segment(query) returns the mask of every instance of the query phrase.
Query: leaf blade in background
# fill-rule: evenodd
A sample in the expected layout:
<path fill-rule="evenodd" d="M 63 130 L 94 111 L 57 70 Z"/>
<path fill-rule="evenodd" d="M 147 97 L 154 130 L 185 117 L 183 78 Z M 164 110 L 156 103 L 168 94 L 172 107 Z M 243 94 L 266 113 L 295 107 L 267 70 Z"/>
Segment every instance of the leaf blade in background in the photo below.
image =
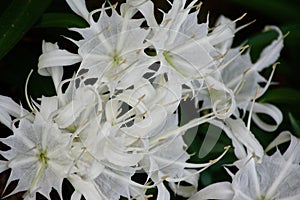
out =
<path fill-rule="evenodd" d="M 38 28 L 48 28 L 52 27 L 59 28 L 70 28 L 72 27 L 83 28 L 88 26 L 87 22 L 82 18 L 79 16 L 74 14 L 64 13 L 44 13 L 38 22 L 35 27 Z"/>
<path fill-rule="evenodd" d="M 285 23 L 288 20 L 296 21 L 299 17 L 299 7 L 296 2 L 281 0 L 253 0 L 249 1 L 241 0 L 229 0 L 232 2 L 241 6 L 254 10 L 263 14 L 270 17 L 275 18 L 280 21 Z"/>
<path fill-rule="evenodd" d="M 0 59 L 4 57 L 18 42 L 25 34 L 36 22 L 53 0 L 12 0 L 8 7 L 4 11 L 0 17 Z"/>
<path fill-rule="evenodd" d="M 280 88 L 276 89 L 270 90 L 260 98 L 259 102 L 267 102 L 281 104 L 298 105 L 300 101 L 300 91 L 292 88 Z"/>
<path fill-rule="evenodd" d="M 293 130 L 294 130 L 293 134 L 294 134 L 298 137 L 300 138 L 300 125 L 299 121 L 297 121 L 291 113 L 288 113 L 288 116 Z"/>

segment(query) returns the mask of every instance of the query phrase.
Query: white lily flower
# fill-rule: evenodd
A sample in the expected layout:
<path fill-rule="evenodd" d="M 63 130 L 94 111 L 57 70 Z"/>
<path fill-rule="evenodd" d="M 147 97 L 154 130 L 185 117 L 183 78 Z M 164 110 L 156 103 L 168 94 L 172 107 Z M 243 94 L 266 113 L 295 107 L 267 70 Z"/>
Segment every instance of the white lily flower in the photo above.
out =
<path fill-rule="evenodd" d="M 52 63 L 61 63 L 61 65 L 70 65 L 77 62 L 81 62 L 78 74 L 86 73 L 86 79 L 96 78 L 100 83 L 105 82 L 108 86 L 110 91 L 114 91 L 116 88 L 120 89 L 124 89 L 130 86 L 136 81 L 140 79 L 149 70 L 147 69 L 155 60 L 145 54 L 144 50 L 147 46 L 144 41 L 150 30 L 140 28 L 143 19 L 132 19 L 134 13 L 134 9 L 123 11 L 122 15 L 118 14 L 116 10 L 111 6 L 107 8 L 100 9 L 89 12 L 86 7 L 84 1 L 67 0 L 67 2 L 73 11 L 84 18 L 90 25 L 86 28 L 75 28 L 69 29 L 81 34 L 83 38 L 81 41 L 70 40 L 78 46 L 78 54 L 74 54 L 70 53 L 65 50 L 58 50 L 51 52 L 45 52 L 41 55 L 39 66 L 42 68 L 48 67 Z M 95 20 L 93 16 L 97 13 L 101 13 L 99 19 Z M 105 11 L 110 10 L 111 16 Z"/>
<path fill-rule="evenodd" d="M 253 156 L 242 166 L 238 166 L 239 170 L 232 178 L 232 183 L 226 182 L 215 183 L 201 190 L 189 199 L 190 200 L 218 199 L 235 200 L 241 199 L 246 200 L 251 200 L 255 199 L 262 200 L 269 200 L 273 199 L 284 200 L 295 200 L 300 198 L 300 191 L 299 187 L 300 181 L 300 168 L 299 164 L 300 160 L 299 154 L 300 148 L 300 140 L 289 133 L 284 132 L 270 144 L 270 148 L 278 144 L 291 140 L 291 143 L 283 155 L 278 149 L 272 156 L 264 155 L 262 163 L 257 163 Z"/>
<path fill-rule="evenodd" d="M 19 120 L 19 126 L 13 125 L 12 130 L 14 135 L 1 139 L 1 142 L 11 147 L 11 149 L 0 153 L 7 159 L 6 164 L 8 168 L 12 169 L 7 185 L 15 180 L 19 180 L 17 187 L 15 189 L 10 195 L 14 194 L 21 191 L 27 191 L 24 198 L 34 198 L 37 192 L 43 195 L 48 199 L 50 199 L 49 195 L 52 189 L 52 188 L 56 189 L 59 195 L 62 196 L 61 192 L 63 179 L 66 178 L 68 171 L 73 165 L 73 161 L 69 153 L 70 135 L 66 134 L 62 134 L 56 125 L 46 120 L 37 112 L 33 123 L 25 118 Z"/>
<path fill-rule="evenodd" d="M 83 35 L 84 39 L 83 41 L 79 41 L 79 54 L 82 55 L 83 59 L 80 66 L 80 70 L 88 70 L 86 76 L 89 78 L 98 78 L 100 82 L 106 83 L 112 92 L 115 88 L 124 89 L 130 86 L 145 74 L 148 70 L 147 68 L 155 61 L 144 53 L 144 48 L 147 48 L 144 42 L 149 31 L 139 27 L 142 22 L 130 19 L 130 16 L 125 15 L 124 17 L 121 16 L 112 8 L 112 15 L 110 16 L 104 11 L 101 12 L 99 20 L 90 25 L 91 27 L 83 30 L 75 29 L 75 30 Z M 85 36 L 86 32 L 95 32 L 92 38 L 86 38 Z"/>
<path fill-rule="evenodd" d="M 252 63 L 250 56 L 249 51 L 243 54 L 247 47 L 242 47 L 231 49 L 229 49 L 231 39 L 219 44 L 220 51 L 225 51 L 224 57 L 220 59 L 221 61 L 218 68 L 217 67 L 218 73 L 211 74 L 217 80 L 223 83 L 223 96 L 232 101 L 231 108 L 234 108 L 233 112 L 236 117 L 241 117 L 238 109 L 242 110 L 244 116 L 246 111 L 250 111 L 253 112 L 252 119 L 262 129 L 270 132 L 275 130 L 282 121 L 282 115 L 279 109 L 272 105 L 264 103 L 253 103 L 255 100 L 264 94 L 271 83 L 275 68 L 275 64 L 269 79 L 267 80 L 258 73 L 263 69 L 275 63 L 279 56 L 280 52 L 283 47 L 283 41 L 284 37 L 279 29 L 273 26 L 270 26 L 265 28 L 268 29 L 275 30 L 278 34 L 278 38 L 263 50 L 260 57 L 256 63 Z M 214 86 L 213 83 L 208 86 L 207 92 L 206 90 L 199 91 L 196 100 L 204 100 L 201 110 L 205 109 L 214 108 L 214 102 L 216 102 L 213 97 L 211 91 Z M 276 123 L 276 125 L 267 124 L 258 117 L 256 113 L 261 113 L 266 114 L 273 118 Z M 227 25 L 234 23 L 229 20 L 226 20 Z M 193 82 L 198 86 L 202 83 Z M 265 84 L 265 86 L 260 86 L 261 82 Z M 252 104 L 253 104 L 253 108 L 251 108 Z M 226 51 L 223 49 L 227 48 Z"/>
<path fill-rule="evenodd" d="M 208 23 L 198 24 L 197 21 L 197 17 L 198 11 L 189 14 L 190 10 L 193 8 L 196 1 L 193 1 L 185 7 L 186 1 L 174 1 L 170 10 L 164 14 L 163 20 L 159 26 L 151 27 L 153 30 L 153 36 L 147 40 L 152 44 L 157 53 L 157 56 L 161 64 L 156 74 L 161 74 L 166 73 L 169 79 L 174 79 L 181 84 L 185 84 L 191 87 L 193 86 L 189 83 L 194 79 L 203 77 L 207 68 L 213 66 L 214 62 L 213 54 L 216 52 L 212 45 L 210 44 L 207 36 L 208 32 Z M 151 19 L 149 16 L 145 16 L 146 20 Z M 150 24 L 155 24 L 152 22 L 146 21 Z"/>

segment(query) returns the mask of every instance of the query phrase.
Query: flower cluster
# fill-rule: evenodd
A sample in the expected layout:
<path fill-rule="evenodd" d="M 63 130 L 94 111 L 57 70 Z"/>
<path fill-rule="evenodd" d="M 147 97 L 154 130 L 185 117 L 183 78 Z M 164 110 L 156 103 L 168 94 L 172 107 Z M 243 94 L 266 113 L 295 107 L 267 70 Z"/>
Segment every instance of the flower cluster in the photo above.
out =
<path fill-rule="evenodd" d="M 50 200 L 50 193 L 53 187 L 62 199 L 62 183 L 66 178 L 75 190 L 70 199 L 77 200 L 83 197 L 88 200 L 103 199 L 117 199 L 124 197 L 131 199 L 146 199 L 153 196 L 146 191 L 151 188 L 157 188 L 157 199 L 170 199 L 169 188 L 179 195 L 191 199 L 207 198 L 248 199 L 265 197 L 269 199 L 280 197 L 288 193 L 284 190 L 278 197 L 275 190 L 285 175 L 291 171 L 299 176 L 299 163 L 293 150 L 289 150 L 283 155 L 277 153 L 270 157 L 266 156 L 263 147 L 250 131 L 250 121 L 252 120 L 265 131 L 274 131 L 282 120 L 281 112 L 273 105 L 254 102 L 257 98 L 262 96 L 270 85 L 278 57 L 283 45 L 284 36 L 277 27 L 271 26 L 266 28 L 278 32 L 278 38 L 263 50 L 256 63 L 252 63 L 247 46 L 231 48 L 233 38 L 237 32 L 246 26 L 236 28 L 236 22 L 242 18 L 232 21 L 222 16 L 213 28 L 209 27 L 207 22 L 198 24 L 197 17 L 201 4 L 196 4 L 195 0 L 188 4 L 185 0 L 173 2 L 169 11 L 164 13 L 161 23 L 156 20 L 153 3 L 148 0 L 130 0 L 120 5 L 120 12 L 112 5 L 104 5 L 99 9 L 89 12 L 83 0 L 66 0 L 72 10 L 86 20 L 89 27 L 69 29 L 82 35 L 79 41 L 69 38 L 78 48 L 77 54 L 60 48 L 57 44 L 43 42 L 43 52 L 39 60 L 38 71 L 42 76 L 51 76 L 57 95 L 33 100 L 26 96 L 30 110 L 27 110 L 8 97 L 0 96 L 0 122 L 12 130 L 12 135 L 0 141 L 11 148 L 7 151 L 0 151 L 5 160 L 0 161 L 0 172 L 11 168 L 11 172 L 7 185 L 16 180 L 20 180 L 11 195 L 25 190 L 24 199 L 35 199 L 38 192 Z M 212 161 L 200 164 L 188 162 L 190 156 L 186 151 L 188 146 L 184 136 L 188 130 L 204 123 L 209 123 L 222 129 L 232 141 L 234 152 L 238 160 L 236 164 L 241 170 L 233 176 L 233 182 L 214 185 L 197 193 L 199 173 L 221 159 L 229 147 L 225 147 L 224 153 Z M 179 125 L 179 107 L 183 101 L 191 101 L 193 109 L 199 111 L 199 115 Z M 64 78 L 63 66 L 73 66 L 80 65 L 72 77 Z M 258 113 L 268 114 L 277 124 L 267 124 L 259 118 Z M 271 76 L 266 80 L 259 72 L 273 64 Z M 299 179 L 289 176 L 294 185 L 286 189 L 296 194 L 295 185 Z M 145 180 L 136 182 L 133 177 L 139 173 L 147 174 Z M 253 181 L 249 191 L 241 186 L 246 180 Z M 281 175 L 276 178 L 268 169 L 271 165 L 274 172 Z M 247 126 L 243 119 L 249 113 Z"/>

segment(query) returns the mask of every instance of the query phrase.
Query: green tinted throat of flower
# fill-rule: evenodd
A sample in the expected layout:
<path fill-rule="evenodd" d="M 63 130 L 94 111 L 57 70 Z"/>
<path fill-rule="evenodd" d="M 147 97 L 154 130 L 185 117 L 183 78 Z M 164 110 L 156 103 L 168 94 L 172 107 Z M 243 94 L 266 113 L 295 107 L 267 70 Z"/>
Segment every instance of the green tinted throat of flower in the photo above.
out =
<path fill-rule="evenodd" d="M 113 51 L 110 55 L 110 56 L 112 59 L 112 65 L 110 69 L 112 70 L 113 69 L 117 66 L 121 64 L 122 64 L 123 60 L 123 59 L 120 54 L 116 51 Z"/>
<path fill-rule="evenodd" d="M 173 56 L 170 51 L 164 51 L 162 54 L 164 57 L 167 63 L 175 70 L 181 75 L 184 77 L 187 77 L 187 75 L 172 62 L 172 58 Z"/>
<path fill-rule="evenodd" d="M 30 190 L 34 190 L 37 183 L 46 166 L 49 159 L 47 156 L 47 154 L 45 150 L 41 150 L 39 153 L 38 155 L 37 153 L 38 158 L 41 163 L 41 164 L 31 184 L 30 189 Z"/>
<path fill-rule="evenodd" d="M 46 164 L 48 163 L 46 162 L 50 159 L 47 157 L 46 151 L 44 150 L 42 150 L 39 154 L 38 156 L 40 161 L 41 161 L 43 165 L 43 163 Z"/>

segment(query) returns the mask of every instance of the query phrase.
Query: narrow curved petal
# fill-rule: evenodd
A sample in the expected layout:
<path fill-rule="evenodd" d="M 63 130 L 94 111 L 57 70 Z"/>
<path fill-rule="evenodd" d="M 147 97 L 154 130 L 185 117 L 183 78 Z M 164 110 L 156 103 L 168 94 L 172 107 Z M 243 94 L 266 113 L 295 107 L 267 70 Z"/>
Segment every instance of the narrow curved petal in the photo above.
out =
<path fill-rule="evenodd" d="M 259 59 L 252 68 L 254 70 L 260 71 L 266 67 L 270 66 L 271 65 L 277 60 L 280 54 L 280 52 L 283 47 L 283 41 L 284 37 L 282 34 L 282 33 L 278 27 L 272 26 L 268 26 L 264 29 L 267 30 L 274 30 L 278 33 L 278 37 L 277 40 L 274 41 L 268 46 L 263 50 L 259 58 Z"/>
<path fill-rule="evenodd" d="M 88 22 L 89 22 L 89 13 L 86 6 L 85 1 L 86 0 L 66 0 L 71 9 L 77 14 L 82 17 Z"/>
<path fill-rule="evenodd" d="M 255 123 L 262 129 L 269 132 L 275 131 L 281 123 L 283 119 L 282 113 L 281 112 L 278 108 L 273 105 L 266 103 L 254 103 L 253 112 L 252 118 Z M 272 117 L 276 124 L 274 125 L 268 124 L 261 120 L 257 114 L 255 113 L 262 113 Z"/>
<path fill-rule="evenodd" d="M 284 131 L 278 135 L 270 144 L 266 147 L 265 152 L 267 152 L 273 148 L 283 143 L 287 142 L 291 140 L 291 136 L 290 132 L 286 131 Z"/>
<path fill-rule="evenodd" d="M 12 119 L 11 116 L 16 117 L 20 117 L 21 113 L 24 112 L 25 112 L 24 114 L 25 116 L 28 112 L 22 109 L 22 107 L 15 102 L 9 97 L 4 96 L 0 95 L 0 122 L 2 123 L 9 128 L 11 128 Z"/>
<path fill-rule="evenodd" d="M 93 181 L 85 180 L 82 179 L 78 176 L 74 175 L 70 175 L 68 178 L 68 179 L 73 186 L 76 192 L 82 193 L 86 200 L 106 200 L 106 198 L 99 189 Z"/>
<path fill-rule="evenodd" d="M 247 128 L 245 125 L 245 123 L 240 119 L 235 120 L 228 118 L 230 119 L 226 119 L 226 123 L 230 128 L 232 132 L 233 135 L 237 138 L 239 142 L 245 146 L 247 150 L 247 153 L 253 153 L 260 158 L 264 155 L 264 152 L 262 147 L 258 140 L 255 137 Z"/>
<path fill-rule="evenodd" d="M 213 199 L 232 200 L 234 195 L 231 184 L 230 182 L 221 182 L 213 184 L 212 184 L 201 190 L 187 200 L 202 200 Z"/>
<path fill-rule="evenodd" d="M 52 51 L 43 53 L 40 57 L 39 60 L 38 66 L 40 70 L 39 73 L 42 75 L 44 75 L 42 70 L 41 69 L 49 67 L 63 66 L 70 65 L 80 62 L 83 59 L 78 54 L 74 54 L 67 51 L 65 50 L 57 49 Z"/>
<path fill-rule="evenodd" d="M 0 173 L 8 169 L 8 162 L 6 161 L 0 160 Z"/>

